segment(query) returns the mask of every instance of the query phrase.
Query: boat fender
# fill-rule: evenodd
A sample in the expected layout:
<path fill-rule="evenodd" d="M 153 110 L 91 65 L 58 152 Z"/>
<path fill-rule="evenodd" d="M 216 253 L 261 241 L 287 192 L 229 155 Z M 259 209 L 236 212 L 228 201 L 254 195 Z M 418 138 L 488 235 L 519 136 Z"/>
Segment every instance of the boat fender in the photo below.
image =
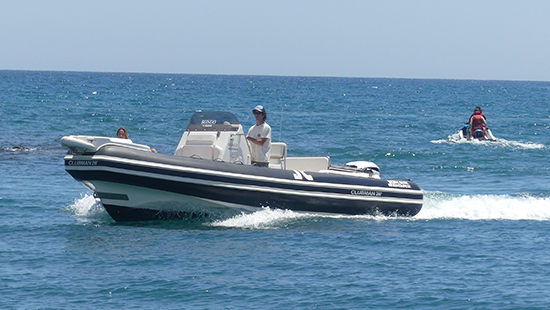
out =
<path fill-rule="evenodd" d="M 97 150 L 96 146 L 94 146 L 93 142 L 93 138 L 89 138 L 85 136 L 64 136 L 66 137 L 62 137 L 61 142 L 62 145 L 71 149 L 76 152 L 78 152 L 78 150 L 87 151 L 92 151 L 92 152 Z"/>

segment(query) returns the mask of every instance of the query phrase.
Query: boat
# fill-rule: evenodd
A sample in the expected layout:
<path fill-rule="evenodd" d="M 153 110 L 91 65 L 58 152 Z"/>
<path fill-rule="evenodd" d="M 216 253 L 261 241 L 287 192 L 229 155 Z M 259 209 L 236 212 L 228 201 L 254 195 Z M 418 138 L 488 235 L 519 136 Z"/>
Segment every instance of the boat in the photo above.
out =
<path fill-rule="evenodd" d="M 197 111 L 191 117 L 188 125 L 173 155 L 154 153 L 149 146 L 135 143 L 128 139 L 109 137 L 78 135 L 64 136 L 60 143 L 69 149 L 64 158 L 65 169 L 75 179 L 91 190 L 112 218 L 117 222 L 159 220 L 200 216 L 222 216 L 244 212 L 252 212 L 267 208 L 326 214 L 405 216 L 414 216 L 420 211 L 423 203 L 423 194 L 418 185 L 409 180 L 381 180 L 379 167 L 372 162 L 362 161 L 351 162 L 344 165 L 332 165 L 328 156 L 296 157 L 287 157 L 287 144 L 280 142 L 272 142 L 269 167 L 258 167 L 251 164 L 249 149 L 242 126 L 234 113 L 219 111 Z"/>
<path fill-rule="evenodd" d="M 496 139 L 489 128 L 486 128 L 485 133 L 480 129 L 478 129 L 474 132 L 473 132 L 471 137 L 480 141 L 496 141 Z M 459 130 L 458 134 L 460 139 L 467 139 L 467 135 L 470 125 L 466 124 Z"/>

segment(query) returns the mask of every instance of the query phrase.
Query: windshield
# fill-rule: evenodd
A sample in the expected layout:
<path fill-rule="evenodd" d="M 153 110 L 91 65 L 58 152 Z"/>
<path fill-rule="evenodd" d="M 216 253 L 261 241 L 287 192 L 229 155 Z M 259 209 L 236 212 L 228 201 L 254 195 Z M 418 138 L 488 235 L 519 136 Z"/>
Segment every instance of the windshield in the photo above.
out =
<path fill-rule="evenodd" d="M 240 123 L 238 119 L 234 114 L 230 112 L 212 111 L 199 111 L 201 112 L 196 112 L 192 115 L 187 128 L 188 131 L 237 131 Z"/>

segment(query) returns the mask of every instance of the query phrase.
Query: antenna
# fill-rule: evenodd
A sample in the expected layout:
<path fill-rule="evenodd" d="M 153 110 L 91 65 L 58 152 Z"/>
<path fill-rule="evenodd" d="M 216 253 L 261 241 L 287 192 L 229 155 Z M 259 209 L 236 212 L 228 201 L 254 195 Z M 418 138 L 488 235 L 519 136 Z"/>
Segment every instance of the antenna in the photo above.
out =
<path fill-rule="evenodd" d="M 279 142 L 282 142 L 281 138 L 282 132 L 283 117 L 284 107 L 286 105 L 283 105 L 281 112 L 280 130 L 279 135 Z"/>

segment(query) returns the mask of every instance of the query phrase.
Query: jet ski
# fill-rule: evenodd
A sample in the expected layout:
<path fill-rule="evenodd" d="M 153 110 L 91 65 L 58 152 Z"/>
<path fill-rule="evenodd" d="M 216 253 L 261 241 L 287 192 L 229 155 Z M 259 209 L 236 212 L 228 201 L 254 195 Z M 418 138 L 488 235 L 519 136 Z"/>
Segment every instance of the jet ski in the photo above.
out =
<path fill-rule="evenodd" d="M 480 141 L 496 141 L 496 139 L 489 128 L 486 128 L 484 132 L 482 129 L 478 129 L 473 132 L 472 133 L 470 139 L 476 139 Z M 470 127 L 470 125 L 466 123 L 458 133 L 460 139 L 467 139 L 467 135 Z"/>

